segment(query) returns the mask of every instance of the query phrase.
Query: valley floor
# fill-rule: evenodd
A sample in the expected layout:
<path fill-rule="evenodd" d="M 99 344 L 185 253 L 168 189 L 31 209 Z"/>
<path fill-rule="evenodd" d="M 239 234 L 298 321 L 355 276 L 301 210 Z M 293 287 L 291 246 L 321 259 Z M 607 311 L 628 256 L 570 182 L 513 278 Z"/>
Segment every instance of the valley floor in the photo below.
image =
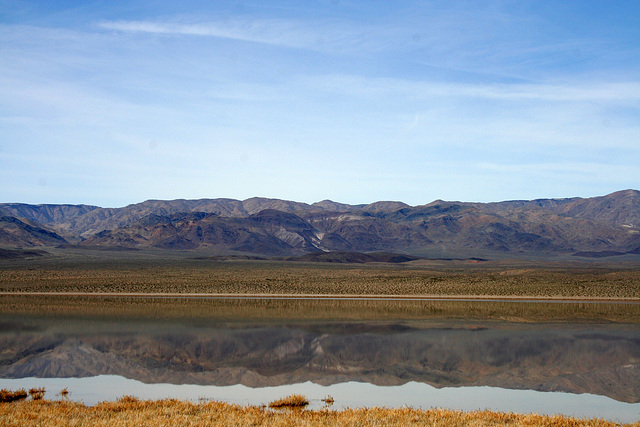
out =
<path fill-rule="evenodd" d="M 14 260 L 0 260 L 0 311 L 69 314 L 75 312 L 104 312 L 108 314 L 132 315 L 141 311 L 160 313 L 164 316 L 180 316 L 185 312 L 211 316 L 213 306 L 219 315 L 293 318 L 299 316 L 340 319 L 357 317 L 378 318 L 472 317 L 530 321 L 551 320 L 583 320 L 640 322 L 640 264 L 629 263 L 511 260 L 499 260 L 477 263 L 459 260 L 447 261 L 440 260 L 390 264 L 379 263 L 367 264 L 302 263 L 285 261 L 225 260 L 195 258 L 190 254 L 124 253 L 103 253 L 92 251 L 77 253 L 61 251 L 48 256 Z"/>
<path fill-rule="evenodd" d="M 185 294 L 301 295 L 356 295 L 405 296 L 409 295 L 520 298 L 579 298 L 592 300 L 609 299 L 640 299 L 640 262 L 618 263 L 597 262 L 581 263 L 555 259 L 542 261 L 520 260 L 496 260 L 478 263 L 461 260 L 422 260 L 399 264 L 376 263 L 364 264 L 309 263 L 272 260 L 258 261 L 233 261 L 190 257 L 188 253 L 175 256 L 153 253 L 103 253 L 92 251 L 76 254 L 62 251 L 49 256 L 12 260 L 0 260 L 0 292 L 39 292 Z"/>

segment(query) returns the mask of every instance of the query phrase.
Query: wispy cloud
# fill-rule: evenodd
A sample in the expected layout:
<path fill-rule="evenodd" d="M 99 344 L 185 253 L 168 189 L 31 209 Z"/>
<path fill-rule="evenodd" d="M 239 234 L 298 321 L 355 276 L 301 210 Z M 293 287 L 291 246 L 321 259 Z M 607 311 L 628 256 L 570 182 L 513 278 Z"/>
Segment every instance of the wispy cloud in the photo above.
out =
<path fill-rule="evenodd" d="M 430 97 L 434 96 L 487 99 L 513 101 L 554 101 L 563 102 L 608 101 L 613 103 L 640 102 L 640 81 L 609 82 L 605 81 L 585 81 L 572 84 L 558 83 L 464 83 L 433 81 L 426 81 L 392 78 L 374 78 L 352 75 L 336 74 L 329 76 L 310 77 L 314 84 L 339 93 L 347 93 L 363 97 L 396 93 L 414 97 Z"/>
<path fill-rule="evenodd" d="M 371 28 L 360 26 L 353 28 L 341 23 L 316 21 L 312 23 L 308 22 L 279 19 L 236 19 L 219 20 L 197 23 L 188 23 L 153 21 L 106 21 L 98 24 L 100 28 L 104 29 L 127 32 L 208 37 L 214 37 L 290 48 L 307 49 L 322 51 L 337 51 L 346 50 L 351 51 L 366 45 L 370 48 L 376 44 L 367 42 L 375 32 L 375 28 Z"/>

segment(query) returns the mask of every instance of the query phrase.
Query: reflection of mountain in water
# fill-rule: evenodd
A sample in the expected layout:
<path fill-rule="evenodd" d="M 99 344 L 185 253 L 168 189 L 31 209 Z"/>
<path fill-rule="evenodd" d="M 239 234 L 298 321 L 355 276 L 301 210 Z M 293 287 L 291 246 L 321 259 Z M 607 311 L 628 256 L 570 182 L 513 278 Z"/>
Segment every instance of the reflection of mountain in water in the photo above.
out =
<path fill-rule="evenodd" d="M 640 332 L 631 328 L 547 326 L 523 326 L 504 328 L 481 328 L 455 324 L 446 327 L 424 324 L 414 327 L 391 324 L 329 324 L 248 326 L 232 325 L 224 327 L 202 326 L 185 328 L 174 325 L 145 323 L 136 326 L 95 321 L 90 322 L 70 321 L 46 331 L 36 331 L 14 321 L 0 323 L 0 377 L 10 378 L 33 377 L 79 377 L 114 374 L 151 383 L 160 382 L 221 385 L 242 384 L 254 387 L 288 384 L 309 381 L 326 384 L 348 381 L 363 381 L 381 385 L 394 385 L 414 381 L 440 386 L 464 386 L 483 385 L 510 388 L 597 394 L 628 402 L 640 402 Z"/>

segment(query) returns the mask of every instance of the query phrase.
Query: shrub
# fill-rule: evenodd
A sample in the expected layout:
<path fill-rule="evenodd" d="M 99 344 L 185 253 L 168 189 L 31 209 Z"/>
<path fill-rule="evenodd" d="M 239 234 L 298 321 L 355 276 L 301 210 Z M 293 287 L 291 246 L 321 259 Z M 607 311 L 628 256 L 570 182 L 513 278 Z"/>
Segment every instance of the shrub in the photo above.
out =
<path fill-rule="evenodd" d="M 29 395 L 31 396 L 32 400 L 42 400 L 46 392 L 44 387 L 40 387 L 42 388 L 33 388 L 29 390 Z"/>
<path fill-rule="evenodd" d="M 272 402 L 268 404 L 270 408 L 300 408 L 308 405 L 309 403 L 306 397 L 302 395 L 291 395 L 289 396 Z"/>
<path fill-rule="evenodd" d="M 26 391 L 22 389 L 16 391 L 12 391 L 4 389 L 0 390 L 0 402 L 12 402 L 25 399 L 28 395 Z"/>

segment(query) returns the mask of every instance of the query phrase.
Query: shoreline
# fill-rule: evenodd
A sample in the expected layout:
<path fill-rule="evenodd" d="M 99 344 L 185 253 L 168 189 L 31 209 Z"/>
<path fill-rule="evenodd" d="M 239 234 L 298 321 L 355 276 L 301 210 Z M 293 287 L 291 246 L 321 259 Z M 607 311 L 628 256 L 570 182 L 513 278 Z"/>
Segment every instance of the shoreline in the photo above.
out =
<path fill-rule="evenodd" d="M 255 293 L 251 294 L 243 293 L 185 293 L 163 292 L 64 292 L 56 291 L 48 292 L 0 291 L 0 296 L 57 296 L 70 297 L 74 296 L 85 297 L 124 298 L 158 298 L 231 299 L 243 300 L 247 299 L 270 300 L 347 300 L 366 301 L 370 300 L 391 301 L 427 301 L 492 302 L 555 303 L 602 303 L 640 305 L 640 298 L 624 297 L 596 297 L 562 296 L 472 295 L 418 295 L 406 294 L 402 295 L 368 294 L 291 294 Z"/>

